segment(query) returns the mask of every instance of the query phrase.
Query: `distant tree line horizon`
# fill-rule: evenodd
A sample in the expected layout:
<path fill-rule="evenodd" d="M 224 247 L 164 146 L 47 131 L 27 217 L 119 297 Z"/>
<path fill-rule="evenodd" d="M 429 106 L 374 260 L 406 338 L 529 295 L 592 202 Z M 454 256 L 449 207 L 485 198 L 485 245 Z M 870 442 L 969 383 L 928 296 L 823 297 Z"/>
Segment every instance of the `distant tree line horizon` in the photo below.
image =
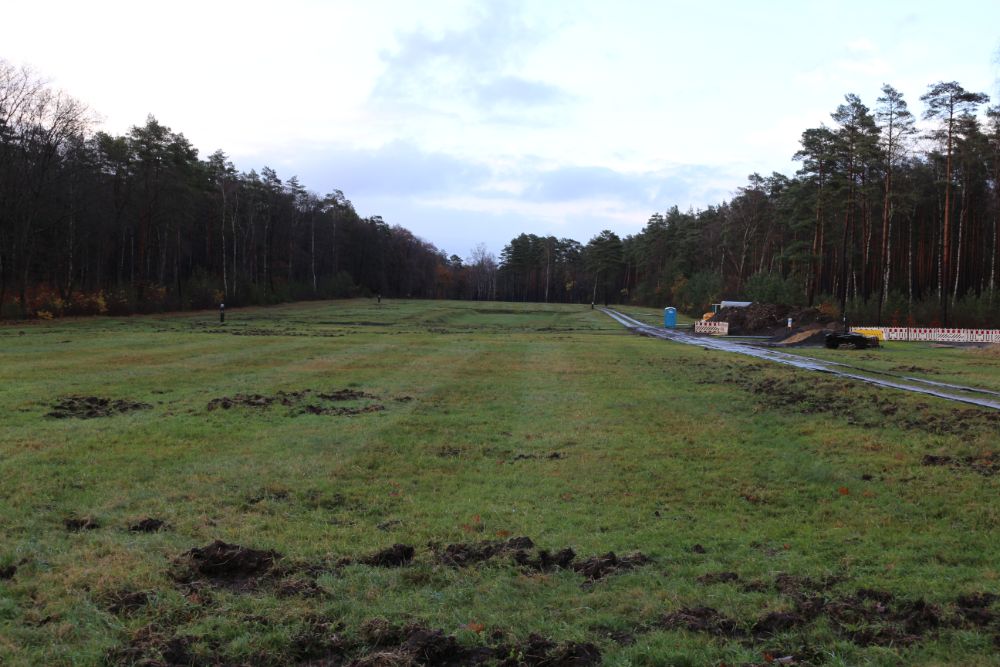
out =
<path fill-rule="evenodd" d="M 682 213 L 676 206 L 652 215 L 639 233 L 622 237 L 607 229 L 586 242 L 524 233 L 508 242 L 497 257 L 480 243 L 466 259 L 445 253 L 401 226 L 359 215 L 340 189 L 320 196 L 269 168 L 239 172 L 220 149 L 203 160 L 187 139 L 150 117 L 120 137 L 94 130 L 96 123 L 85 105 L 50 87 L 32 71 L 0 60 L 0 318 L 47 317 L 77 314 L 119 314 L 357 296 L 672 305 L 692 314 L 725 297 L 820 307 L 868 322 L 982 326 L 1000 321 L 997 293 L 998 216 L 1000 212 L 1000 106 L 984 108 L 990 99 L 952 82 L 933 83 L 921 98 L 934 130 L 920 135 L 902 94 L 886 84 L 873 110 L 851 93 L 831 114 L 833 125 L 804 130 L 795 158 L 803 165 L 794 176 L 753 174 L 728 202 Z"/>

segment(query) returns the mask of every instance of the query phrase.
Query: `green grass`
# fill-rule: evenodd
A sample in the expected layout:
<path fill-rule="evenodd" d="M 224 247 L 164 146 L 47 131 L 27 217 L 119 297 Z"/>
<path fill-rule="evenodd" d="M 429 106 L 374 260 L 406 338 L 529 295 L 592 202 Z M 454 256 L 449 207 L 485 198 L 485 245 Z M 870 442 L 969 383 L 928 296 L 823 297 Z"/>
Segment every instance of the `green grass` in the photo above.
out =
<path fill-rule="evenodd" d="M 419 622 L 475 645 L 497 631 L 515 643 L 535 632 L 558 641 L 594 642 L 609 665 L 764 663 L 766 654 L 795 654 L 817 665 L 997 664 L 998 621 L 983 627 L 950 627 L 959 593 L 1000 593 L 1000 480 L 961 466 L 921 466 L 924 455 L 985 456 L 997 450 L 997 424 L 987 412 L 860 385 L 711 351 L 634 336 L 590 306 L 354 300 L 229 311 L 223 327 L 214 313 L 57 321 L 0 327 L 0 566 L 17 565 L 13 578 L 0 581 L 0 664 L 89 665 L 159 657 L 164 645 L 143 637 L 186 637 L 199 661 L 281 665 L 303 659 L 302 636 L 326 622 L 357 644 L 363 622 L 380 616 L 395 624 Z M 771 636 L 722 637 L 663 626 L 663 616 L 686 607 L 713 607 L 748 630 L 763 614 L 794 608 L 795 598 L 774 588 L 779 573 L 833 581 L 816 593 L 835 600 L 869 587 L 936 605 L 945 624 L 906 642 L 875 646 L 849 640 L 825 615 Z M 285 562 L 326 563 L 316 577 L 322 596 L 282 596 L 270 585 L 243 592 L 210 586 L 194 594 L 170 576 L 183 552 L 219 540 L 283 553 Z M 534 574 L 503 558 L 459 570 L 438 564 L 433 545 L 490 539 L 524 534 L 546 549 L 570 546 L 581 556 L 642 551 L 656 562 L 585 586 L 582 576 L 566 569 Z M 353 416 L 297 414 L 283 406 L 208 411 L 209 400 L 234 394 L 348 388 L 375 394 L 385 410 Z M 914 365 L 942 370 L 931 378 L 1000 386 L 993 352 L 889 346 L 862 358 L 874 366 Z M 94 420 L 46 418 L 55 400 L 69 394 L 144 401 L 152 408 Z M 416 546 L 416 559 L 408 567 L 332 566 L 343 557 L 357 559 L 396 542 Z M 124 590 L 149 592 L 149 603 L 129 614 L 109 612 L 109 598 Z M 148 515 L 166 520 L 171 528 L 154 534 L 130 533 L 126 526 Z M 101 528 L 69 533 L 63 521 L 91 516 Z M 738 582 L 702 584 L 699 575 L 736 571 Z M 662 310 L 627 308 L 626 313 L 655 323 Z M 609 629 L 633 633 L 636 642 L 622 645 L 606 637 Z M 146 651 L 121 657 L 129 645 Z"/>
<path fill-rule="evenodd" d="M 948 345 L 924 342 L 887 341 L 880 348 L 861 351 L 845 350 L 830 350 L 823 348 L 787 348 L 788 352 L 845 363 L 865 369 L 985 389 L 1000 392 L 1000 346 L 986 346 Z"/>

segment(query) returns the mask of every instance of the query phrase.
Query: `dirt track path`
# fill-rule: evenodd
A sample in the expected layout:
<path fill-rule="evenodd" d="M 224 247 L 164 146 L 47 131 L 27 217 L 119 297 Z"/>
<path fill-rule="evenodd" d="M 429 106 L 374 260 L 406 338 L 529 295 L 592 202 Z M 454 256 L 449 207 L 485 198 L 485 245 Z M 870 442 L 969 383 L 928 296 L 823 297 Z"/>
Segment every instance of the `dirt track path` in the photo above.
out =
<path fill-rule="evenodd" d="M 844 364 L 810 358 L 714 337 L 698 335 L 678 330 L 651 326 L 612 309 L 603 307 L 602 311 L 633 332 L 652 337 L 724 352 L 735 353 L 803 369 L 826 373 L 883 387 L 887 387 L 992 409 L 1000 410 L 1000 393 L 978 388 L 937 382 L 906 376 L 899 376 L 884 372 L 861 369 Z"/>

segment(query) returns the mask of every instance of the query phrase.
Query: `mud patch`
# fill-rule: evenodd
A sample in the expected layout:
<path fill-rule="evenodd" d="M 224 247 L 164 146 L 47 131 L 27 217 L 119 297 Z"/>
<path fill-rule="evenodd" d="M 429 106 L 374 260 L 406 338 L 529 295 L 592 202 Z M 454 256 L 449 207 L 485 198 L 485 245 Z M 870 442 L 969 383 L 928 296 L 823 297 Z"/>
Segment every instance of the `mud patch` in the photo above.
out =
<path fill-rule="evenodd" d="M 331 391 L 318 391 L 310 389 L 288 392 L 280 391 L 273 395 L 255 394 L 238 394 L 216 398 L 209 401 L 206 407 L 208 411 L 229 410 L 234 408 L 255 409 L 268 409 L 275 405 L 287 408 L 290 416 L 305 414 L 341 416 L 351 416 L 382 411 L 386 409 L 378 396 L 362 391 L 350 389 L 342 389 Z M 354 404 L 343 405 L 350 402 Z"/>
<path fill-rule="evenodd" d="M 516 455 L 511 459 L 511 463 L 524 460 L 536 460 L 540 459 L 545 460 L 560 460 L 565 458 L 565 455 L 558 451 L 554 451 L 544 455 L 520 453 Z"/>
<path fill-rule="evenodd" d="M 971 456 L 959 457 L 944 455 L 925 455 L 920 463 L 925 466 L 943 466 L 958 470 L 968 470 L 987 477 L 995 476 L 1000 470 L 1000 452 L 990 452 L 980 456 Z"/>
<path fill-rule="evenodd" d="M 763 408 L 768 410 L 779 409 L 799 414 L 831 415 L 850 424 L 866 428 L 883 428 L 887 425 L 939 435 L 963 435 L 969 433 L 1000 432 L 1000 412 L 983 408 L 952 408 L 932 407 L 925 403 L 910 404 L 897 393 L 858 384 L 849 380 L 832 378 L 791 380 L 786 376 L 782 377 L 770 373 L 766 366 L 751 364 L 738 367 L 728 365 L 721 371 L 717 368 L 707 372 L 699 382 L 706 384 L 730 384 L 739 386 L 759 399 Z"/>
<path fill-rule="evenodd" d="M 68 396 L 60 399 L 51 405 L 51 411 L 46 414 L 47 417 L 58 419 L 70 418 L 87 419 L 106 417 L 141 410 L 153 408 L 150 404 L 121 399 L 114 399 L 91 396 Z"/>
<path fill-rule="evenodd" d="M 338 565 L 349 565 L 355 563 L 376 567 L 384 567 L 388 568 L 401 567 L 409 564 L 413 558 L 415 553 L 415 549 L 412 545 L 398 544 L 398 543 L 357 560 L 357 561 L 347 558 L 340 560 Z"/>
<path fill-rule="evenodd" d="M 957 619 L 954 625 L 961 626 L 987 627 L 993 623 L 997 616 L 989 607 L 998 599 L 997 595 L 989 593 L 974 593 L 959 596 L 955 602 Z"/>
<path fill-rule="evenodd" d="M 63 520 L 64 527 L 71 532 L 77 532 L 85 530 L 94 530 L 100 527 L 99 523 L 94 519 L 90 517 L 84 517 L 80 518 L 67 518 Z"/>
<path fill-rule="evenodd" d="M 104 598 L 104 602 L 107 609 L 111 614 L 122 616 L 130 616 L 135 614 L 149 603 L 150 599 L 150 593 L 143 591 L 120 590 L 107 594 Z"/>
<path fill-rule="evenodd" d="M 147 625 L 135 631 L 125 645 L 111 649 L 105 656 L 105 663 L 111 665 L 144 665 L 169 667 L 193 664 L 194 660 L 191 650 L 192 642 L 190 638 L 185 636 L 177 636 L 169 637 L 163 633 L 158 625 Z"/>
<path fill-rule="evenodd" d="M 277 552 L 251 549 L 217 540 L 204 547 L 191 549 L 174 560 L 175 570 L 173 575 L 176 580 L 183 583 L 195 583 L 201 581 L 206 581 L 213 585 L 242 590 L 255 588 L 261 580 L 272 577 L 277 574 L 276 563 L 281 557 Z"/>
<path fill-rule="evenodd" d="M 326 595 L 326 591 L 313 579 L 302 576 L 290 576 L 279 581 L 274 592 L 280 597 L 301 597 L 314 598 Z"/>
<path fill-rule="evenodd" d="M 725 637 L 736 637 L 743 634 L 736 621 L 722 614 L 712 607 L 686 607 L 677 611 L 666 614 L 658 624 L 665 629 L 683 629 L 692 632 L 700 632 Z"/>
<path fill-rule="evenodd" d="M 637 568 L 651 563 L 652 559 L 640 552 L 634 553 L 619 557 L 611 551 L 602 556 L 594 556 L 579 562 L 573 563 L 571 568 L 577 573 L 581 574 L 591 581 L 596 581 L 615 574 Z"/>
<path fill-rule="evenodd" d="M 716 572 L 714 573 L 707 573 L 696 578 L 698 582 L 704 585 L 712 585 L 722 583 L 734 582 L 739 580 L 739 575 L 734 572 Z"/>
<path fill-rule="evenodd" d="M 168 528 L 167 524 L 163 520 L 154 518 L 145 518 L 129 526 L 128 530 L 132 532 L 153 533 Z"/>
<path fill-rule="evenodd" d="M 555 552 L 545 549 L 538 549 L 532 555 L 531 550 L 537 549 L 535 543 L 528 537 L 515 537 L 505 540 L 490 540 L 477 542 L 450 544 L 438 552 L 437 559 L 440 563 L 457 568 L 467 567 L 504 556 L 523 570 L 538 572 L 547 572 L 558 569 L 568 569 L 584 576 L 590 584 L 611 575 L 637 568 L 652 562 L 651 558 L 639 552 L 618 557 L 613 551 L 577 561 L 575 551 L 568 547 Z"/>
<path fill-rule="evenodd" d="M 523 642 L 512 644 L 501 642 L 471 647 L 460 644 L 454 636 L 422 625 L 394 626 L 382 619 L 374 619 L 363 624 L 360 634 L 368 650 L 348 664 L 354 667 L 376 667 L 423 665 L 466 666 L 489 664 L 505 667 L 587 667 L 600 664 L 602 654 L 594 644 L 571 642 L 557 643 L 538 634 L 531 634 Z"/>
<path fill-rule="evenodd" d="M 451 544 L 446 547 L 437 557 L 442 564 L 457 568 L 466 567 L 489 560 L 495 557 L 530 550 L 535 546 L 532 540 L 527 537 L 516 537 L 501 541 L 487 541 Z"/>

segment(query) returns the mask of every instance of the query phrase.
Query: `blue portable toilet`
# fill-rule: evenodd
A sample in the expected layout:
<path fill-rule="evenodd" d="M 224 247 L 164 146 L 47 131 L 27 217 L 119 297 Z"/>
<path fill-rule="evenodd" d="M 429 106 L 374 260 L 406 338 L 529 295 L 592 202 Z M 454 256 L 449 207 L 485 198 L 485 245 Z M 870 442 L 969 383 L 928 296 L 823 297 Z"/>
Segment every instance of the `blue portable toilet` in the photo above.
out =
<path fill-rule="evenodd" d="M 677 318 L 676 308 L 672 307 L 666 307 L 664 310 L 664 328 L 676 328 Z"/>

